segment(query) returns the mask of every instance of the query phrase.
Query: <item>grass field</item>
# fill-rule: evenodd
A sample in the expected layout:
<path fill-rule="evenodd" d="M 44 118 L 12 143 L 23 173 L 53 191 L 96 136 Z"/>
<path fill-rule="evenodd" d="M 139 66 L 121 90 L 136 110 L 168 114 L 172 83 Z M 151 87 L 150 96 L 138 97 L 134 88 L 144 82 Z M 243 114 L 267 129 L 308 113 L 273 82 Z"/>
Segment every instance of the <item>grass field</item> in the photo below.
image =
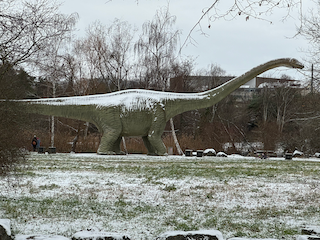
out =
<path fill-rule="evenodd" d="M 164 232 L 174 230 L 190 230 L 213 229 L 220 230 L 225 238 L 233 237 L 294 239 L 304 225 L 320 225 L 320 162 L 315 159 L 296 159 L 292 160 L 276 159 L 260 160 L 262 159 L 233 157 L 224 158 L 208 157 L 201 158 L 172 156 L 166 157 L 151 157 L 144 155 L 112 156 L 104 156 L 93 154 L 57 154 L 48 155 L 30 154 L 27 167 L 22 169 L 18 179 L 8 178 L 0 179 L 0 218 L 7 218 L 11 220 L 14 234 L 55 234 L 70 237 L 77 231 L 91 229 L 128 234 L 133 239 L 152 239 Z"/>

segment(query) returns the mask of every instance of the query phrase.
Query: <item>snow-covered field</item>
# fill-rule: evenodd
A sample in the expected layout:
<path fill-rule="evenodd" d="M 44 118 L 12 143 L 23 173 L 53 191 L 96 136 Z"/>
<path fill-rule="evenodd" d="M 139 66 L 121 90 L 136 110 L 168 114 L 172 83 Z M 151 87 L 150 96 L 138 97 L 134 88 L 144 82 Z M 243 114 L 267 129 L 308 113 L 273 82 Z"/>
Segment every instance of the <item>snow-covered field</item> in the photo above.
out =
<path fill-rule="evenodd" d="M 80 230 L 95 229 L 101 231 L 123 233 L 134 239 L 153 239 L 166 231 L 181 230 L 185 231 L 207 229 L 215 229 L 221 231 L 224 238 L 237 237 L 291 239 L 300 234 L 301 227 L 320 224 L 320 163 L 318 158 L 285 160 L 280 158 L 268 159 L 245 158 L 234 155 L 227 158 L 209 157 L 183 157 L 179 156 L 153 157 L 144 155 L 104 156 L 93 154 L 64 154 L 60 153 L 49 155 L 31 153 L 28 165 L 18 179 L 0 179 L 0 218 L 10 218 L 14 234 L 51 234 L 69 237 Z"/>

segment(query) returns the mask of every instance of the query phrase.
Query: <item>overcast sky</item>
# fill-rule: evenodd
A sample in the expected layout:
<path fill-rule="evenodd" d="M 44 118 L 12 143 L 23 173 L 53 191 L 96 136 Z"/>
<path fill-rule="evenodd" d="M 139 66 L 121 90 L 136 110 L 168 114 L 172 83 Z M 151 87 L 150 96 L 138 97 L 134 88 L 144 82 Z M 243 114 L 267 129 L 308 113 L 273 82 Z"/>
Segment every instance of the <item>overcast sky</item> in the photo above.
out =
<path fill-rule="evenodd" d="M 196 41 L 196 45 L 188 44 L 182 51 L 183 56 L 191 56 L 196 59 L 196 69 L 207 68 L 209 64 L 213 63 L 218 65 L 230 75 L 238 76 L 258 65 L 273 59 L 287 57 L 294 57 L 303 62 L 306 54 L 302 51 L 308 49 L 308 42 L 302 38 L 292 38 L 296 32 L 296 26 L 299 25 L 299 14 L 296 12 L 284 22 L 279 20 L 287 13 L 284 11 L 278 11 L 270 18 L 274 23 L 253 19 L 246 21 L 245 16 L 241 16 L 234 20 L 230 21 L 220 20 L 212 23 L 209 30 L 207 17 L 202 21 L 201 26 L 207 35 L 205 37 L 197 27 L 192 34 L 192 38 Z M 97 20 L 106 25 L 111 24 L 115 18 L 128 22 L 132 25 L 140 29 L 143 23 L 152 19 L 159 8 L 169 6 L 169 12 L 177 17 L 176 24 L 176 28 L 182 30 L 180 42 L 184 42 L 189 32 L 198 21 L 202 14 L 202 11 L 212 4 L 213 0 L 138 0 L 64 0 L 62 7 L 60 12 L 68 14 L 75 12 L 79 13 L 79 21 L 77 25 L 77 34 L 83 35 L 88 26 Z M 297 78 L 304 78 L 294 70 L 289 70 L 280 67 L 280 71 L 269 71 L 266 73 L 272 77 L 278 77 L 284 74 Z M 306 12 L 310 6 L 304 6 L 303 10 Z"/>

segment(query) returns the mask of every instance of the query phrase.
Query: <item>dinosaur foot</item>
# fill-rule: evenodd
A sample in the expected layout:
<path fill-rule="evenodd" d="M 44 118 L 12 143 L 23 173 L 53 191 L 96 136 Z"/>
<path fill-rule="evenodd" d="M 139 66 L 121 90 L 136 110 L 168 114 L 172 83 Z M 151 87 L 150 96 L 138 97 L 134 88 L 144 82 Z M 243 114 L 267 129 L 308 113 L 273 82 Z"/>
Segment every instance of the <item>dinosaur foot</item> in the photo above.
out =
<path fill-rule="evenodd" d="M 126 153 L 122 151 L 118 152 L 116 152 L 116 155 L 126 155 Z"/>
<path fill-rule="evenodd" d="M 101 151 L 96 152 L 100 155 L 126 155 L 126 153 L 122 151 L 117 152 L 111 151 L 101 152 L 103 151 Z"/>
<path fill-rule="evenodd" d="M 161 154 L 153 153 L 149 153 L 146 155 L 153 156 L 168 156 L 168 154 L 167 153 Z"/>
<path fill-rule="evenodd" d="M 149 153 L 146 155 L 151 156 L 160 156 L 158 154 L 154 153 Z"/>
<path fill-rule="evenodd" d="M 98 151 L 97 154 L 102 155 L 115 155 L 117 154 L 113 151 L 108 151 L 104 152 Z"/>

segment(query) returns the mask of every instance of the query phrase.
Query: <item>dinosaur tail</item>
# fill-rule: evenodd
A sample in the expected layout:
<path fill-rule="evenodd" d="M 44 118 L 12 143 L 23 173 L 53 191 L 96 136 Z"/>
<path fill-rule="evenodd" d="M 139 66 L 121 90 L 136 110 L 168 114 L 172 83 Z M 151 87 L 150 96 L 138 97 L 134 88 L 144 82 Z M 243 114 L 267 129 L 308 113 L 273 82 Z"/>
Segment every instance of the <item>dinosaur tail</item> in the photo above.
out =
<path fill-rule="evenodd" d="M 92 116 L 92 111 L 95 111 L 95 107 L 88 105 L 79 105 L 65 104 L 61 104 L 62 98 L 51 98 L 46 99 L 42 99 L 22 100 L 15 101 L 18 102 L 24 106 L 25 111 L 31 113 L 35 113 L 43 115 L 49 115 L 53 116 L 70 118 L 77 119 L 85 121 L 89 121 L 91 114 Z"/>

